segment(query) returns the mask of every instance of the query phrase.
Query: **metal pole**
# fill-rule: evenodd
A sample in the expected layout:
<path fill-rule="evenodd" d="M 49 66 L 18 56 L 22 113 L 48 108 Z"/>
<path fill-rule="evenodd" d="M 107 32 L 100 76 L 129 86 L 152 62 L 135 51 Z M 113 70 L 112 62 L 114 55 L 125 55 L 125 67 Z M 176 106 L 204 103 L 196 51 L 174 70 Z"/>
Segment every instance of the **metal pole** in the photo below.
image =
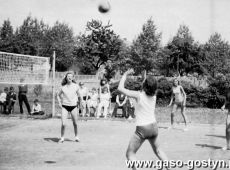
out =
<path fill-rule="evenodd" d="M 55 66 L 56 54 L 54 50 L 53 54 L 52 67 L 52 117 L 56 116 L 55 115 Z"/>

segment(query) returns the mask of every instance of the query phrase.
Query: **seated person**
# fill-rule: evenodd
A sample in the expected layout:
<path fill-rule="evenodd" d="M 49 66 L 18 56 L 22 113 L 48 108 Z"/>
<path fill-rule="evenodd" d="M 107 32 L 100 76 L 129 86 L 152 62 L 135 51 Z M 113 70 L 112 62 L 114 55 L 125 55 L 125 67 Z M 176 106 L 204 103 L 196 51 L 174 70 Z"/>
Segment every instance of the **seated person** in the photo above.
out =
<path fill-rule="evenodd" d="M 88 99 L 88 103 L 87 104 L 90 115 L 91 117 L 91 115 L 95 116 L 97 107 L 98 105 L 98 94 L 96 88 L 93 88 L 91 94 L 90 95 L 90 99 Z"/>
<path fill-rule="evenodd" d="M 37 99 L 35 99 L 34 102 L 32 109 L 31 115 L 44 115 L 45 114 L 43 110 L 42 112 L 41 105 L 39 104 L 39 100 Z"/>
<path fill-rule="evenodd" d="M 14 106 L 14 105 L 16 101 L 16 94 L 14 90 L 14 86 L 13 88 L 11 85 L 10 90 L 7 95 L 7 99 L 8 109 L 8 113 L 11 114 L 12 114 L 12 113 Z"/>
<path fill-rule="evenodd" d="M 0 95 L 0 105 L 3 106 L 3 113 L 6 114 L 7 112 L 7 99 L 6 101 L 8 91 L 8 87 L 5 87 L 4 90 Z"/>
<path fill-rule="evenodd" d="M 122 109 L 122 117 L 124 117 L 128 118 L 126 114 L 127 105 L 126 104 L 127 100 L 127 96 L 123 95 L 125 94 L 120 93 L 120 94 L 116 96 L 116 102 L 112 115 L 112 117 L 117 117 L 117 109 L 120 108 Z"/>
<path fill-rule="evenodd" d="M 133 98 L 128 97 L 127 104 L 127 117 L 130 119 L 135 118 L 134 110 L 135 111 L 134 105 L 135 99 Z"/>

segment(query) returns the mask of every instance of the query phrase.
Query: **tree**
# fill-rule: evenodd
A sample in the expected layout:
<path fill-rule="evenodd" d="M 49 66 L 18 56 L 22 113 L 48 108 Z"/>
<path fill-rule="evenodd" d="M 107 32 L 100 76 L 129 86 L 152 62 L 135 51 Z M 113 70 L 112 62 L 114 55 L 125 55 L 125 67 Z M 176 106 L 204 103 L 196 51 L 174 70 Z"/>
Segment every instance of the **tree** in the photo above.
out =
<path fill-rule="evenodd" d="M 167 63 L 169 69 L 174 71 L 177 75 L 181 75 L 184 73 L 189 73 L 198 71 L 201 75 L 204 71 L 203 66 L 203 62 L 205 61 L 205 57 L 202 54 L 202 50 L 201 46 L 197 43 L 194 42 L 194 38 L 193 38 L 189 29 L 186 25 L 181 25 L 178 30 L 177 34 L 173 37 L 172 41 L 170 42 L 166 45 L 166 49 L 168 50 L 168 59 Z"/>
<path fill-rule="evenodd" d="M 160 47 L 161 37 L 161 33 L 157 33 L 156 28 L 152 19 L 153 18 L 151 18 L 146 21 L 148 22 L 144 24 L 142 28 L 142 31 L 137 38 L 133 43 L 131 47 L 131 64 L 133 68 L 134 68 L 136 73 L 140 73 L 141 71 L 145 70 L 148 72 L 152 71 L 152 70 L 155 66 L 154 64 L 156 60 L 157 56 L 157 53 Z"/>
<path fill-rule="evenodd" d="M 46 54 L 46 45 L 45 40 L 46 34 L 49 28 L 43 21 L 38 21 L 38 19 L 28 16 L 23 22 L 23 24 L 16 30 L 15 37 L 15 42 L 17 50 L 15 52 L 23 54 L 34 55 L 41 56 L 45 56 Z"/>
<path fill-rule="evenodd" d="M 67 24 L 63 23 L 61 23 L 57 21 L 52 28 L 48 31 L 47 36 L 47 45 L 49 48 L 48 52 L 52 57 L 52 53 L 54 49 L 56 52 L 56 67 L 57 71 L 65 71 L 71 66 L 75 63 L 73 56 L 74 46 L 75 45 L 74 38 L 73 30 Z"/>
<path fill-rule="evenodd" d="M 101 21 L 96 20 L 92 20 L 89 22 L 87 22 L 86 31 L 87 34 L 83 34 L 79 35 L 76 39 L 76 46 L 74 52 L 74 56 L 78 62 L 82 63 L 83 68 L 84 67 L 90 67 L 94 69 L 94 70 L 98 70 L 99 69 L 101 65 L 105 65 L 109 59 L 113 63 L 120 58 L 119 53 L 120 52 L 123 41 L 114 32 L 111 28 L 112 26 L 109 22 L 105 25 L 103 25 Z"/>
<path fill-rule="evenodd" d="M 208 41 L 204 46 L 204 51 L 207 61 L 205 64 L 205 66 L 208 71 L 212 76 L 212 77 L 216 77 L 217 73 L 222 73 L 224 74 L 229 73 L 229 69 L 230 49 L 229 43 L 223 40 L 222 41 L 221 35 L 217 33 L 213 33 L 215 34 L 211 35 L 209 40 Z"/>
<path fill-rule="evenodd" d="M 13 48 L 14 36 L 13 27 L 11 25 L 11 21 L 10 23 L 9 19 L 4 21 L 2 27 L 0 29 L 0 51 L 9 52 L 13 52 Z"/>

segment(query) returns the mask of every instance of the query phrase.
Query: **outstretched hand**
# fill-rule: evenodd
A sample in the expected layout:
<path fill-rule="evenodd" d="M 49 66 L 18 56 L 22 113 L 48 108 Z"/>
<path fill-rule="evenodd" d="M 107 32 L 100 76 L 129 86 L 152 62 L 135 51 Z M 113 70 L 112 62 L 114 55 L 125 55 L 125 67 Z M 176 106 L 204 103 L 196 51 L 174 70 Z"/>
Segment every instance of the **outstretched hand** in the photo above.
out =
<path fill-rule="evenodd" d="M 134 70 L 132 69 L 128 69 L 125 73 L 127 75 L 135 73 L 134 72 Z"/>

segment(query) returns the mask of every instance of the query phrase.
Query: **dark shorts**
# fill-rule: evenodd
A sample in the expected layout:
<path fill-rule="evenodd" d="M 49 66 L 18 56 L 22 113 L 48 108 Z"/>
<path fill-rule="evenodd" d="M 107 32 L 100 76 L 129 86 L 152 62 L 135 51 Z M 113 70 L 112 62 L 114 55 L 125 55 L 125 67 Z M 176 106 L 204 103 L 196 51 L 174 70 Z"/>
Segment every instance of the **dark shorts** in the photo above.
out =
<path fill-rule="evenodd" d="M 153 123 L 143 126 L 136 126 L 136 129 L 135 134 L 139 136 L 142 139 L 149 139 L 156 138 L 158 135 L 158 128 L 157 123 Z"/>
<path fill-rule="evenodd" d="M 72 112 L 77 106 L 70 106 L 62 105 L 62 107 L 66 109 L 68 112 Z"/>

